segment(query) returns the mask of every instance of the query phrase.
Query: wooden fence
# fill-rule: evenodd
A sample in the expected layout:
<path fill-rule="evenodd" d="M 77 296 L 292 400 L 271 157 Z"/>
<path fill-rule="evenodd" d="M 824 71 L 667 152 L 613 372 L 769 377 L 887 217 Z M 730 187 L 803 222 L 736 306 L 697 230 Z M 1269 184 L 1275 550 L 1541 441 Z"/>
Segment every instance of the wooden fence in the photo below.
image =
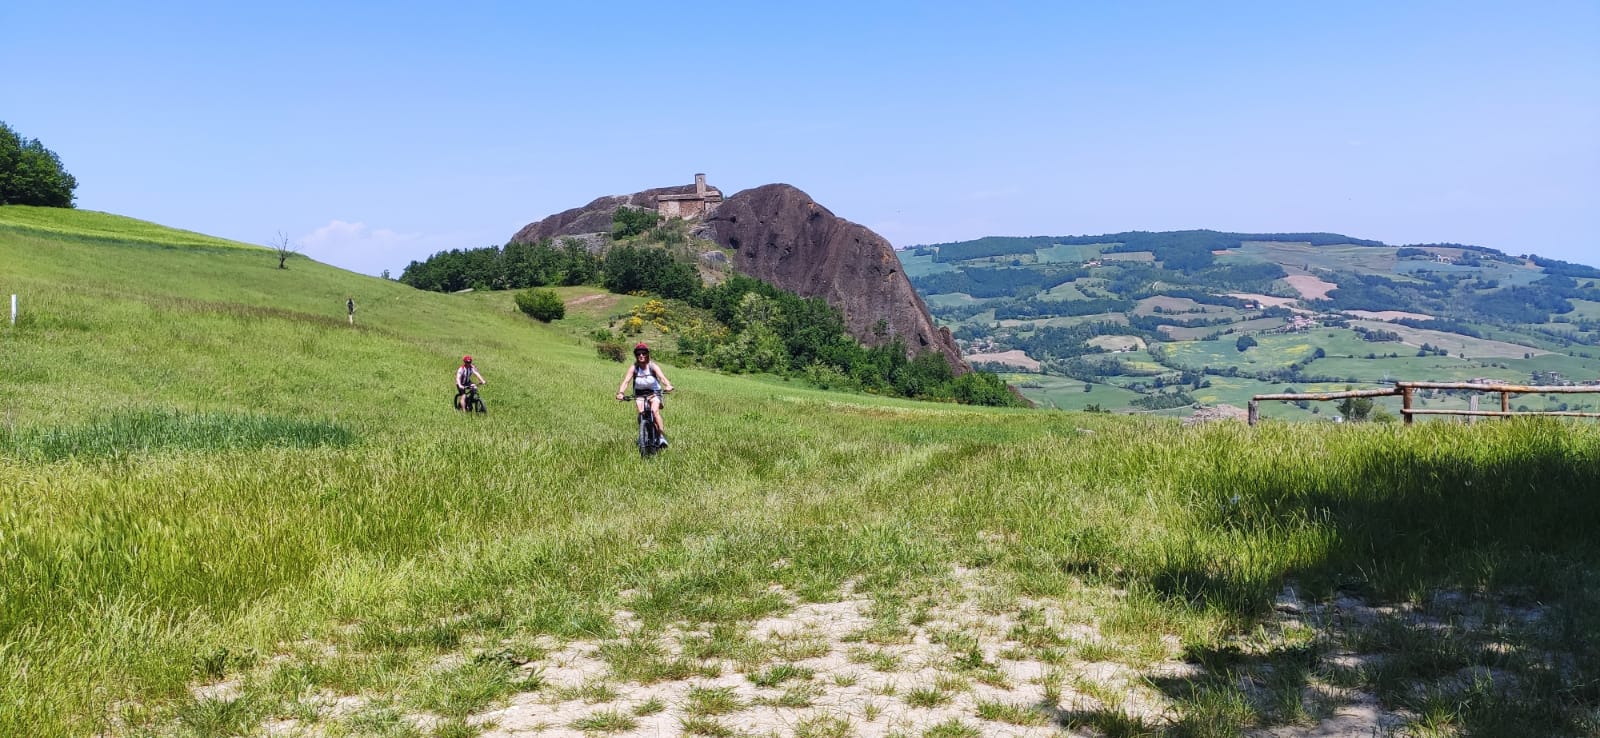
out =
<path fill-rule="evenodd" d="M 1253 426 L 1259 421 L 1259 401 L 1323 401 L 1363 397 L 1402 396 L 1402 419 L 1409 425 L 1417 415 L 1456 415 L 1476 417 L 1507 417 L 1521 415 L 1532 415 L 1600 418 L 1600 413 L 1568 411 L 1533 411 L 1513 412 L 1510 407 L 1510 395 L 1515 394 L 1588 393 L 1600 394 L 1600 385 L 1552 386 L 1535 386 L 1492 383 L 1415 382 L 1397 382 L 1392 388 L 1324 393 L 1292 393 L 1254 395 L 1248 404 L 1248 423 Z M 1477 396 L 1472 396 L 1469 410 L 1413 408 L 1413 394 L 1418 389 L 1458 390 L 1500 394 L 1501 403 L 1498 411 L 1477 410 Z"/>

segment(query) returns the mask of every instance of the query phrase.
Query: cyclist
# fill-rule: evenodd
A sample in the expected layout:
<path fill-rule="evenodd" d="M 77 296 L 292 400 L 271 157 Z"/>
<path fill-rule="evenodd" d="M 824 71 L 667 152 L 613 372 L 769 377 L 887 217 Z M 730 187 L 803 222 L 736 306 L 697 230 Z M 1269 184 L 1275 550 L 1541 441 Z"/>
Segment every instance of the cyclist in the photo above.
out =
<path fill-rule="evenodd" d="M 483 385 L 487 383 L 473 365 L 473 358 L 469 355 L 464 355 L 462 359 L 462 365 L 456 370 L 455 375 L 456 396 L 455 403 L 458 409 L 465 411 L 465 397 L 473 377 L 476 377 L 478 385 Z"/>
<path fill-rule="evenodd" d="M 634 390 L 636 407 L 639 413 L 644 413 L 647 398 L 653 413 L 658 434 L 660 447 L 665 448 L 668 444 L 664 432 L 662 412 L 662 394 L 673 390 L 673 386 L 657 364 L 650 359 L 650 350 L 647 344 L 641 342 L 635 346 L 633 352 L 635 361 L 626 371 L 616 395 L 618 400 L 624 399 L 630 381 Z"/>

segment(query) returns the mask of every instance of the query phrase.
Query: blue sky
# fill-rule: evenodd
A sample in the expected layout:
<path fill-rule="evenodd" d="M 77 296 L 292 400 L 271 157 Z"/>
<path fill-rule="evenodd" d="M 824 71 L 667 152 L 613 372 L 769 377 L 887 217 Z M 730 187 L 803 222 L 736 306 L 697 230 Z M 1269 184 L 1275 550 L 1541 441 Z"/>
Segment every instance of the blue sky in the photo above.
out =
<path fill-rule="evenodd" d="M 0 6 L 0 119 L 56 151 L 79 181 L 78 205 L 255 243 L 286 233 L 314 258 L 374 275 L 443 249 L 501 244 L 527 223 L 602 195 L 689 182 L 697 171 L 728 193 L 774 181 L 797 185 L 842 217 L 866 224 L 900 246 L 994 235 L 1058 235 L 1191 228 L 1249 231 L 1331 231 L 1396 243 L 1451 241 L 1600 264 L 1600 2 L 1358 2 L 636 3 L 601 3 L 40 3 Z"/>

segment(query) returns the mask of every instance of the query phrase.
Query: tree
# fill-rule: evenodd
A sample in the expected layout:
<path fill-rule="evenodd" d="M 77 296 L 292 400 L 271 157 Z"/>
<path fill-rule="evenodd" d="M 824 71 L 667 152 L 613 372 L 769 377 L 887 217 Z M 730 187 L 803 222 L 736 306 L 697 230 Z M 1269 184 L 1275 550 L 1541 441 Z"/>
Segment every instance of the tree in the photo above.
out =
<path fill-rule="evenodd" d="M 518 292 L 514 298 L 516 304 L 522 312 L 540 321 L 545 323 L 564 318 L 566 306 L 554 290 L 529 288 Z"/>
<path fill-rule="evenodd" d="M 624 238 L 644 233 L 656 225 L 659 217 L 657 211 L 646 209 L 623 206 L 617 208 L 613 215 L 613 221 L 612 234 L 614 238 Z"/>
<path fill-rule="evenodd" d="M 291 256 L 299 252 L 299 247 L 292 244 L 287 234 L 280 231 L 274 241 L 269 242 L 268 246 L 273 249 L 278 258 L 278 268 L 282 269 L 286 269 L 286 260 Z"/>
<path fill-rule="evenodd" d="M 1340 402 L 1337 407 L 1342 416 L 1348 421 L 1355 422 L 1367 420 L 1373 409 L 1374 405 L 1373 400 L 1367 397 L 1349 397 Z"/>
<path fill-rule="evenodd" d="M 58 156 L 35 139 L 24 138 L 4 122 L 0 122 L 0 205 L 14 204 L 69 208 L 73 207 L 77 182 L 63 167 Z"/>
<path fill-rule="evenodd" d="M 1236 341 L 1236 347 L 1238 351 L 1243 352 L 1249 348 L 1258 345 L 1257 341 L 1253 337 L 1246 335 L 1239 337 Z"/>

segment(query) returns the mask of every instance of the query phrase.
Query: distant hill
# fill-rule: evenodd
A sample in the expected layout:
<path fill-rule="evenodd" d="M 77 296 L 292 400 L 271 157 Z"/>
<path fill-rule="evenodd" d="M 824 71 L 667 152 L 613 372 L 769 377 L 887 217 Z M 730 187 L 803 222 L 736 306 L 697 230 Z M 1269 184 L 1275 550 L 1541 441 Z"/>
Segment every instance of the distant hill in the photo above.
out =
<path fill-rule="evenodd" d="M 1198 405 L 1243 404 L 1255 393 L 1375 386 L 1398 379 L 1447 381 L 1483 378 L 1522 383 L 1579 383 L 1600 381 L 1600 268 L 1534 256 L 1512 256 L 1490 248 L 1459 244 L 1394 245 L 1332 233 L 1239 233 L 1195 230 L 1071 236 L 996 237 L 910 247 L 898 253 L 906 272 L 939 323 L 952 331 L 973 366 L 1011 370 L 1010 379 L 1037 403 L 1075 409 L 1087 406 L 1185 416 Z M 1530 407 L 1578 406 L 1571 398 L 1522 397 Z M 1286 416 L 1312 417 L 1312 408 L 1282 407 Z M 1436 403 L 1466 402 L 1462 398 L 1440 396 Z"/>

